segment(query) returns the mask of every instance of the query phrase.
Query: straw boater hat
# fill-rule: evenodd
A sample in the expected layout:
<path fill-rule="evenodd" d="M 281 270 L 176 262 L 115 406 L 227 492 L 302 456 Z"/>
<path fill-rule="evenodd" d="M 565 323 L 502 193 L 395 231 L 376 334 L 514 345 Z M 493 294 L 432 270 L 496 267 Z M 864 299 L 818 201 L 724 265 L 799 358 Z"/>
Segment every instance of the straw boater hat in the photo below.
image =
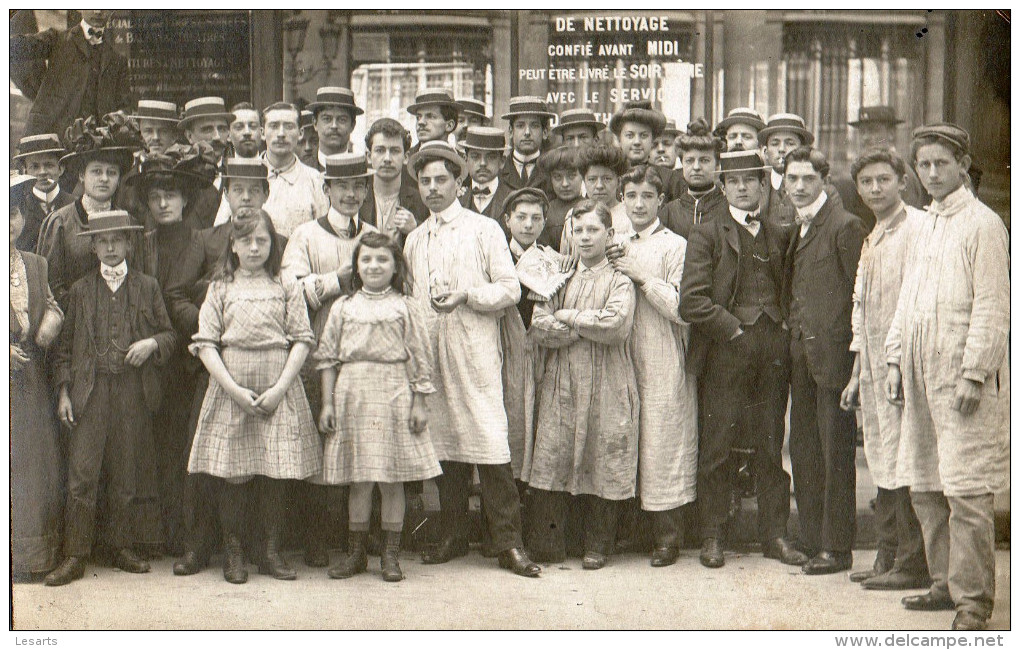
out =
<path fill-rule="evenodd" d="M 725 137 L 725 133 L 728 128 L 735 124 L 744 124 L 754 129 L 758 132 L 767 127 L 764 118 L 756 111 L 747 107 L 740 107 L 732 109 L 728 112 L 726 117 L 717 124 L 715 130 L 715 134 L 719 137 Z"/>
<path fill-rule="evenodd" d="M 189 101 L 185 104 L 183 116 L 178 123 L 178 128 L 183 130 L 188 128 L 191 122 L 200 118 L 216 117 L 225 119 L 229 125 L 234 119 L 234 115 L 227 111 L 224 100 L 219 97 L 201 97 Z"/>
<path fill-rule="evenodd" d="M 925 137 L 935 137 L 949 142 L 962 149 L 964 154 L 969 154 L 970 146 L 970 136 L 968 132 L 956 124 L 945 122 L 940 122 L 921 126 L 914 129 L 911 135 L 912 139 L 917 139 Z"/>
<path fill-rule="evenodd" d="M 509 110 L 501 116 L 502 119 L 512 121 L 515 117 L 523 115 L 536 115 L 543 118 L 551 119 L 557 117 L 556 113 L 551 112 L 543 99 L 536 96 L 516 96 L 509 99 Z"/>
<path fill-rule="evenodd" d="M 269 170 L 264 160 L 260 158 L 253 159 L 239 158 L 227 158 L 221 178 L 246 179 L 268 181 Z"/>
<path fill-rule="evenodd" d="M 895 126 L 905 121 L 897 118 L 893 107 L 884 105 L 877 105 L 875 106 L 863 106 L 859 109 L 858 120 L 847 123 L 851 126 L 858 127 L 863 124 L 868 123 L 881 123 Z"/>
<path fill-rule="evenodd" d="M 108 156 L 120 167 L 122 176 L 132 167 L 134 160 L 134 153 L 145 149 L 137 124 L 122 112 L 118 111 L 104 115 L 100 125 L 93 115 L 85 119 L 77 118 L 65 131 L 65 149 L 68 153 L 58 161 L 73 174 L 86 164 L 102 156 Z"/>
<path fill-rule="evenodd" d="M 766 127 L 758 131 L 758 139 L 760 144 L 764 146 L 771 135 L 778 132 L 791 132 L 801 137 L 803 145 L 811 145 L 814 141 L 814 135 L 807 129 L 803 118 L 798 115 L 790 113 L 779 113 L 769 117 Z"/>
<path fill-rule="evenodd" d="M 578 126 L 590 127 L 596 135 L 602 130 L 606 128 L 606 124 L 598 120 L 594 112 L 588 109 L 582 108 L 577 108 L 564 111 L 559 116 L 557 125 L 551 128 L 552 134 L 561 134 L 567 128 Z"/>
<path fill-rule="evenodd" d="M 127 187 L 137 187 L 144 193 L 152 181 L 162 178 L 174 178 L 179 180 L 182 189 L 192 192 L 200 190 L 212 185 L 217 173 L 215 152 L 208 142 L 199 142 L 191 145 L 173 144 L 160 154 L 150 154 L 139 164 L 139 173 L 132 176 L 125 181 Z"/>
<path fill-rule="evenodd" d="M 447 142 L 440 140 L 435 141 L 430 141 L 422 144 L 418 151 L 410 156 L 407 165 L 408 170 L 413 179 L 417 180 L 417 173 L 415 170 L 415 165 L 418 161 L 423 160 L 429 161 L 434 160 L 448 160 L 459 166 L 461 173 L 458 178 L 458 181 L 462 181 L 466 174 L 467 169 L 466 162 Z"/>
<path fill-rule="evenodd" d="M 441 88 L 427 88 L 416 96 L 414 103 L 407 107 L 406 111 L 414 116 L 419 109 L 430 106 L 447 106 L 459 113 L 461 106 L 453 97 L 449 90 Z"/>
<path fill-rule="evenodd" d="M 475 150 L 505 152 L 506 148 L 506 135 L 505 130 L 493 127 L 469 126 L 467 130 L 465 139 L 459 144 L 462 148 Z"/>
<path fill-rule="evenodd" d="M 363 154 L 349 153 L 343 153 L 326 156 L 323 177 L 324 181 L 348 179 L 369 178 L 376 173 L 373 169 L 368 168 L 366 158 Z"/>
<path fill-rule="evenodd" d="M 79 232 L 77 236 L 92 236 L 111 232 L 132 231 L 143 230 L 143 226 L 135 224 L 127 210 L 109 210 L 89 213 L 86 227 Z"/>
<path fill-rule="evenodd" d="M 353 118 L 364 113 L 363 109 L 357 106 L 354 99 L 354 95 L 351 89 L 340 87 L 327 86 L 318 88 L 316 92 L 316 100 L 308 104 L 306 108 L 314 113 L 321 109 L 329 107 L 337 107 L 348 111 Z"/>
<path fill-rule="evenodd" d="M 46 133 L 37 135 L 27 136 L 20 139 L 18 145 L 18 154 L 11 159 L 15 161 L 34 155 L 43 154 L 56 154 L 60 157 L 67 153 L 61 145 L 58 136 L 52 133 Z"/>
<path fill-rule="evenodd" d="M 650 102 L 628 102 L 623 109 L 612 116 L 609 126 L 610 129 L 618 138 L 624 124 L 628 122 L 636 122 L 648 126 L 652 131 L 653 138 L 657 138 L 662 132 L 666 125 L 666 117 L 660 112 L 653 109 Z"/>
<path fill-rule="evenodd" d="M 464 98 L 456 100 L 461 106 L 460 112 L 467 115 L 472 115 L 480 118 L 485 121 L 492 119 L 486 114 L 486 106 L 484 102 L 474 99 Z"/>
<path fill-rule="evenodd" d="M 169 122 L 176 126 L 180 119 L 178 112 L 177 105 L 171 102 L 143 99 L 138 101 L 136 113 L 130 117 L 139 120 L 149 120 Z"/>
<path fill-rule="evenodd" d="M 718 174 L 721 179 L 725 173 L 733 172 L 754 171 L 764 171 L 772 168 L 765 164 L 760 154 L 754 150 L 739 150 L 737 151 L 724 152 L 719 155 L 720 164 L 714 173 Z"/>

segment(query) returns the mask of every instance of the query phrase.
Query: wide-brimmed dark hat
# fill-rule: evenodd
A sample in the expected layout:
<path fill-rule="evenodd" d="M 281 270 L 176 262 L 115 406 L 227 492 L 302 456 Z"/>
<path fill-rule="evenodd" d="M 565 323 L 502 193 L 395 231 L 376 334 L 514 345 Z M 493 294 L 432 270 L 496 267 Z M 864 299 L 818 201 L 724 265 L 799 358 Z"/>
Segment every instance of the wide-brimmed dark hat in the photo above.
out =
<path fill-rule="evenodd" d="M 459 180 L 463 180 L 467 171 L 466 162 L 447 142 L 439 140 L 422 143 L 418 151 L 411 155 L 407 163 L 407 169 L 412 177 L 417 181 L 417 173 L 415 170 L 415 164 L 421 160 L 429 161 L 434 160 L 448 160 L 459 166 L 461 170 Z"/>
<path fill-rule="evenodd" d="M 924 125 L 914 129 L 911 135 L 912 139 L 916 139 L 924 137 L 936 137 L 947 141 L 955 145 L 963 150 L 964 154 L 969 154 L 970 144 L 970 135 L 966 130 L 955 124 L 947 122 L 939 122 Z"/>
<path fill-rule="evenodd" d="M 68 153 L 60 159 L 60 163 L 66 166 L 73 174 L 93 160 L 102 157 L 110 157 L 120 168 L 122 176 L 130 169 L 134 161 L 134 153 L 145 148 L 136 123 L 120 110 L 103 116 L 101 125 L 92 115 L 85 119 L 77 118 L 65 131 L 65 149 Z"/>
<path fill-rule="evenodd" d="M 224 164 L 224 170 L 220 177 L 224 178 L 260 180 L 268 180 L 269 172 L 268 167 L 264 160 L 260 158 L 249 159 L 248 158 L 227 158 Z"/>
<path fill-rule="evenodd" d="M 364 178 L 368 178 L 376 173 L 373 169 L 368 168 L 366 157 L 362 154 L 350 153 L 341 153 L 325 157 L 325 168 L 322 176 L 325 181 Z"/>
<path fill-rule="evenodd" d="M 19 141 L 18 146 L 18 154 L 11 158 L 16 161 L 29 156 L 41 154 L 57 154 L 59 158 L 66 154 L 65 149 L 61 146 L 59 138 L 56 134 L 50 133 L 22 137 Z"/>
<path fill-rule="evenodd" d="M 760 144 L 764 146 L 771 135 L 778 132 L 791 132 L 796 134 L 801 137 L 803 145 L 811 145 L 814 141 L 814 135 L 806 127 L 804 120 L 801 116 L 790 113 L 779 113 L 769 117 L 766 127 L 758 131 L 758 139 Z"/>
<path fill-rule="evenodd" d="M 308 104 L 306 108 L 314 112 L 320 109 L 330 107 L 335 107 L 343 109 L 347 111 L 354 117 L 364 113 L 363 109 L 357 106 L 354 99 L 354 95 L 352 90 L 344 87 L 327 86 L 318 88 L 316 92 L 316 100 Z"/>
<path fill-rule="evenodd" d="M 588 109 L 581 108 L 566 110 L 558 116 L 558 124 L 551 129 L 553 134 L 561 134 L 566 128 L 578 126 L 583 126 L 592 128 L 595 134 L 606 128 L 605 123 L 599 121 L 594 112 Z"/>
<path fill-rule="evenodd" d="M 458 145 L 465 149 L 472 149 L 486 151 L 493 151 L 504 152 L 506 149 L 506 132 L 502 129 L 492 127 L 470 126 L 467 130 L 465 139 Z"/>
<path fill-rule="evenodd" d="M 183 116 L 178 123 L 178 128 L 182 129 L 186 129 L 190 123 L 197 119 L 204 118 L 223 118 L 229 125 L 234 119 L 234 115 L 226 109 L 225 102 L 221 97 L 202 97 L 190 100 L 185 104 Z"/>
<path fill-rule="evenodd" d="M 674 138 L 680 135 L 681 132 L 677 126 L 676 121 L 667 119 L 665 126 L 662 131 L 660 135 L 663 136 L 673 136 Z"/>
<path fill-rule="evenodd" d="M 556 113 L 550 111 L 546 103 L 542 98 L 535 96 L 516 96 L 509 99 L 509 110 L 500 117 L 503 119 L 512 121 L 515 117 L 523 115 L 536 115 L 543 118 L 553 118 L 557 117 Z"/>
<path fill-rule="evenodd" d="M 724 152 L 719 154 L 719 166 L 714 173 L 718 174 L 721 178 L 723 174 L 727 173 L 749 171 L 764 171 L 772 168 L 765 164 L 759 152 L 754 150 L 738 150 L 734 151 Z"/>
<path fill-rule="evenodd" d="M 143 230 L 143 226 L 135 224 L 130 214 L 124 210 L 97 211 L 88 214 L 86 227 L 79 232 L 77 236 L 91 236 L 113 232 Z"/>
<path fill-rule="evenodd" d="M 623 109 L 612 116 L 609 126 L 610 129 L 618 138 L 624 124 L 628 122 L 635 122 L 646 125 L 651 129 L 653 138 L 657 138 L 662 132 L 666 125 L 665 115 L 659 111 L 653 109 L 650 102 L 630 102 L 625 105 Z"/>
<path fill-rule="evenodd" d="M 172 145 L 159 154 L 149 154 L 140 164 L 138 173 L 127 179 L 125 186 L 138 187 L 143 193 L 152 181 L 162 178 L 177 178 L 184 189 L 195 191 L 213 185 L 217 172 L 217 157 L 211 145 L 204 141 L 189 145 L 177 144 Z"/>
<path fill-rule="evenodd" d="M 461 106 L 453 97 L 449 90 L 441 88 L 426 88 L 423 92 L 417 95 L 414 103 L 407 107 L 407 112 L 413 115 L 420 109 L 429 106 L 446 106 L 451 108 L 459 113 Z"/>
<path fill-rule="evenodd" d="M 880 123 L 892 125 L 897 125 L 905 121 L 897 118 L 893 107 L 885 105 L 877 105 L 875 106 L 863 106 L 859 109 L 858 120 L 847 123 L 851 126 L 857 127 L 865 123 Z"/>
<path fill-rule="evenodd" d="M 138 101 L 136 113 L 130 116 L 137 120 L 151 120 L 169 122 L 176 126 L 180 119 L 177 106 L 175 103 L 163 101 L 142 99 Z"/>
<path fill-rule="evenodd" d="M 761 114 L 749 107 L 737 107 L 729 111 L 724 119 L 717 124 L 714 131 L 723 138 L 727 129 L 734 124 L 743 124 L 755 129 L 756 132 L 766 128 L 766 122 Z"/>
<path fill-rule="evenodd" d="M 465 98 L 455 100 L 461 105 L 461 113 L 475 116 L 487 121 L 491 119 L 486 113 L 486 106 L 484 102 L 475 99 Z"/>

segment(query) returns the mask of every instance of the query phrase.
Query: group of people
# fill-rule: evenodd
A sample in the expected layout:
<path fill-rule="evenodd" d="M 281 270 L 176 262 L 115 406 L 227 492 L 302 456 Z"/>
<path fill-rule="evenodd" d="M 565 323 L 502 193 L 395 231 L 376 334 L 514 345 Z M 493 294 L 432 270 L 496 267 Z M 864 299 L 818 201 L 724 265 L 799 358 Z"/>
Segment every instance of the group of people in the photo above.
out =
<path fill-rule="evenodd" d="M 850 570 L 854 543 L 857 422 L 875 484 L 879 549 L 873 569 L 850 575 L 869 589 L 931 589 L 902 601 L 908 609 L 956 609 L 955 629 L 982 629 L 994 597 L 993 494 L 1008 481 L 1008 236 L 1001 219 L 977 199 L 969 175 L 969 135 L 951 123 L 915 128 L 906 160 L 893 147 L 897 119 L 888 107 L 864 107 L 855 126 L 864 144 L 846 179 L 835 175 L 801 116 L 735 108 L 712 130 L 699 118 L 682 131 L 649 103 L 626 104 L 606 126 L 585 108 L 554 114 L 540 97 L 513 97 L 498 129 L 482 103 L 426 88 L 406 110 L 415 117 L 417 141 L 393 118 L 369 124 L 362 151 L 349 137 L 362 111 L 348 88 L 323 87 L 305 110 L 282 101 L 264 109 L 202 96 L 184 104 L 142 98 L 132 110 L 75 120 L 62 135 L 36 132 L 21 139 L 10 184 L 13 571 L 57 587 L 81 578 L 99 539 L 122 571 L 148 572 L 147 554 L 159 549 L 178 556 L 173 573 L 195 575 L 221 547 L 226 581 L 247 581 L 246 556 L 277 580 L 297 577 L 281 549 L 293 521 L 309 566 L 327 567 L 336 525 L 345 528 L 345 551 L 327 575 L 344 579 L 366 571 L 376 508 L 382 578 L 397 582 L 408 500 L 421 499 L 422 481 L 435 480 L 441 510 L 422 561 L 441 564 L 468 553 L 468 503 L 477 481 L 484 526 L 481 552 L 517 575 L 538 577 L 542 564 L 566 561 L 570 513 L 580 513 L 582 568 L 596 571 L 610 561 L 619 538 L 650 530 L 654 568 L 676 563 L 688 520 L 696 523 L 704 567 L 722 568 L 733 493 L 755 496 L 763 555 L 815 575 Z M 791 396 L 789 447 L 801 535 L 789 537 L 791 477 L 783 468 L 786 410 Z M 348 521 L 329 518 L 340 485 Z"/>

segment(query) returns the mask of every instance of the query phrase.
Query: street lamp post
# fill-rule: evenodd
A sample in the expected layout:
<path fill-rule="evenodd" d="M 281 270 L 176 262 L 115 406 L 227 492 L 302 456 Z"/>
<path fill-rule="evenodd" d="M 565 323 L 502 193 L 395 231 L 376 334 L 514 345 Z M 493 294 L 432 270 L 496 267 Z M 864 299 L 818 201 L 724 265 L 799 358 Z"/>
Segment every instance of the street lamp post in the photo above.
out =
<path fill-rule="evenodd" d="M 324 85 L 329 85 L 334 60 L 338 54 L 342 30 L 341 26 L 331 20 L 324 25 L 319 31 L 322 55 L 322 62 L 320 67 L 309 70 L 299 69 L 297 60 L 304 47 L 310 20 L 295 15 L 283 21 L 284 40 L 289 59 L 287 74 L 288 101 L 293 102 L 297 100 L 299 86 L 313 79 L 321 73 L 324 73 Z"/>

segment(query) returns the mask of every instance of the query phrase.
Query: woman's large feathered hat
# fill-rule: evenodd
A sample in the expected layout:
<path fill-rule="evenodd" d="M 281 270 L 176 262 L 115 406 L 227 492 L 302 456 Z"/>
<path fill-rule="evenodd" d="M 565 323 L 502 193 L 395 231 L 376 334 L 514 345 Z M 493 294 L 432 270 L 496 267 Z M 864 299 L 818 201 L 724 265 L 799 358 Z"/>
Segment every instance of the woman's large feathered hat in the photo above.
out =
<path fill-rule="evenodd" d="M 69 152 L 60 159 L 60 163 L 77 173 L 91 161 L 101 158 L 107 159 L 119 166 L 123 175 L 130 169 L 134 161 L 134 153 L 143 150 L 145 146 L 136 123 L 121 110 L 103 116 L 99 122 L 93 115 L 86 118 L 77 118 L 64 132 L 64 148 Z"/>
<path fill-rule="evenodd" d="M 204 141 L 193 144 L 173 144 L 161 153 L 151 153 L 140 164 L 139 173 L 126 180 L 126 186 L 138 186 L 143 192 L 152 181 L 160 179 L 175 179 L 183 190 L 192 191 L 203 189 L 213 184 L 217 173 L 217 156 L 211 145 Z"/>

